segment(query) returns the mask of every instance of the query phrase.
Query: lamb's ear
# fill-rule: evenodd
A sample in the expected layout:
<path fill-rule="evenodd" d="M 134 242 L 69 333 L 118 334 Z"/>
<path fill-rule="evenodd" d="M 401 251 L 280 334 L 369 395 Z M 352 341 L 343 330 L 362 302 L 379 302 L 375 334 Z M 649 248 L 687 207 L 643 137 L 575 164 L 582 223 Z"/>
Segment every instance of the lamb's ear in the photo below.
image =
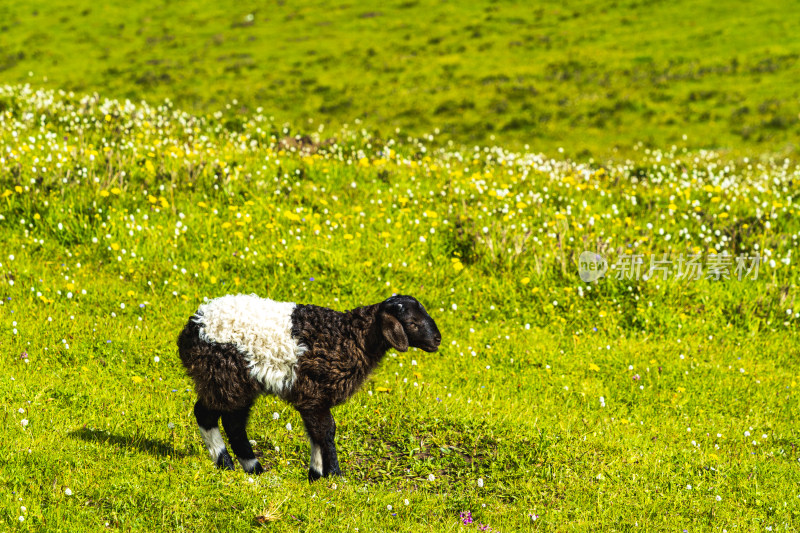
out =
<path fill-rule="evenodd" d="M 393 316 L 387 313 L 382 313 L 382 333 L 386 340 L 399 352 L 406 352 L 409 346 L 408 339 L 403 328 L 401 323 Z"/>

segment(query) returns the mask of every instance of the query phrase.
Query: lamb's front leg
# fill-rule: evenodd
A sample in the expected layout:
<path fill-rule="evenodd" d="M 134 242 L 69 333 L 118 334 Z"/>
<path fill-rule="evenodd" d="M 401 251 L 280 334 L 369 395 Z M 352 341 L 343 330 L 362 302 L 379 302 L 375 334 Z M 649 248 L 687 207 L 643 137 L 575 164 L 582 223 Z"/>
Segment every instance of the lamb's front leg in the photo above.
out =
<path fill-rule="evenodd" d="M 325 408 L 301 413 L 311 444 L 311 455 L 309 467 L 309 481 L 314 481 L 322 477 L 326 477 L 330 475 L 341 475 L 334 441 L 335 435 L 335 422 L 329 409 Z"/>

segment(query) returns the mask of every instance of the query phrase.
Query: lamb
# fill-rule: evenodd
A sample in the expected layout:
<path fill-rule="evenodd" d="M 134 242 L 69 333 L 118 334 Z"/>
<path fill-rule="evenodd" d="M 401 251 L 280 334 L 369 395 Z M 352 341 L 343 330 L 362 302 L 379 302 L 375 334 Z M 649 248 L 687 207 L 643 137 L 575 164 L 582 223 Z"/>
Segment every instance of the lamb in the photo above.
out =
<path fill-rule="evenodd" d="M 253 452 L 246 430 L 249 413 L 257 397 L 263 394 L 273 394 L 290 403 L 301 415 L 312 446 L 308 476 L 310 482 L 331 475 L 341 475 L 335 444 L 335 423 L 330 409 L 343 403 L 357 391 L 391 347 L 403 353 L 413 346 L 428 352 L 436 352 L 441 342 L 441 335 L 434 321 L 419 302 L 411 296 L 393 296 L 382 302 L 342 312 L 319 306 L 279 302 L 257 296 L 240 294 L 220 297 L 201 305 L 185 326 L 178 339 L 180 358 L 189 375 L 193 379 L 198 399 L 193 409 L 201 434 L 212 460 L 219 468 L 232 470 L 235 466 L 219 431 L 218 423 L 221 419 L 232 449 L 244 471 L 254 474 L 262 473 L 263 469 Z"/>

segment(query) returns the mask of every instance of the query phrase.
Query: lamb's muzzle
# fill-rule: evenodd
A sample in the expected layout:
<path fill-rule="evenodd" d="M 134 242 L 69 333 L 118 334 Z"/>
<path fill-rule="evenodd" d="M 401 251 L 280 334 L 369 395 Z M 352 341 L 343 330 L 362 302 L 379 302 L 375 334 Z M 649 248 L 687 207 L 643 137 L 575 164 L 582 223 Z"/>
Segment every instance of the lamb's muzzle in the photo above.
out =
<path fill-rule="evenodd" d="M 221 418 L 233 450 L 245 472 L 258 473 L 264 471 L 254 454 L 246 433 L 247 418 L 254 402 L 260 394 L 274 394 L 289 402 L 299 411 L 311 442 L 309 480 L 340 473 L 334 439 L 336 425 L 329 409 L 344 402 L 356 392 L 391 347 L 403 352 L 414 346 L 428 352 L 436 352 L 441 342 L 441 335 L 435 323 L 420 303 L 411 296 L 394 296 L 380 303 L 343 312 L 317 306 L 278 302 L 251 295 L 228 295 L 202 304 L 177 339 L 181 361 L 194 382 L 198 396 L 195 415 L 211 457 L 219 467 L 229 469 L 234 467 L 220 434 L 218 424 Z"/>

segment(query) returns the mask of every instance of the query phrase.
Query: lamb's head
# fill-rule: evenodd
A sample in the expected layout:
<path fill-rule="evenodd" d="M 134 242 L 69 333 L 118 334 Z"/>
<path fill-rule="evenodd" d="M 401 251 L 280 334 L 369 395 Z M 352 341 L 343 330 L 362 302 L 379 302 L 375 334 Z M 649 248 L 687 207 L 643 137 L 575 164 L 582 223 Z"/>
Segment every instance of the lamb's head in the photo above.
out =
<path fill-rule="evenodd" d="M 441 339 L 441 335 L 434 321 L 419 301 L 412 297 L 398 295 L 389 298 L 380 304 L 380 312 L 381 330 L 384 337 L 397 351 L 406 352 L 409 346 L 416 347 L 428 352 L 437 352 Z"/>

